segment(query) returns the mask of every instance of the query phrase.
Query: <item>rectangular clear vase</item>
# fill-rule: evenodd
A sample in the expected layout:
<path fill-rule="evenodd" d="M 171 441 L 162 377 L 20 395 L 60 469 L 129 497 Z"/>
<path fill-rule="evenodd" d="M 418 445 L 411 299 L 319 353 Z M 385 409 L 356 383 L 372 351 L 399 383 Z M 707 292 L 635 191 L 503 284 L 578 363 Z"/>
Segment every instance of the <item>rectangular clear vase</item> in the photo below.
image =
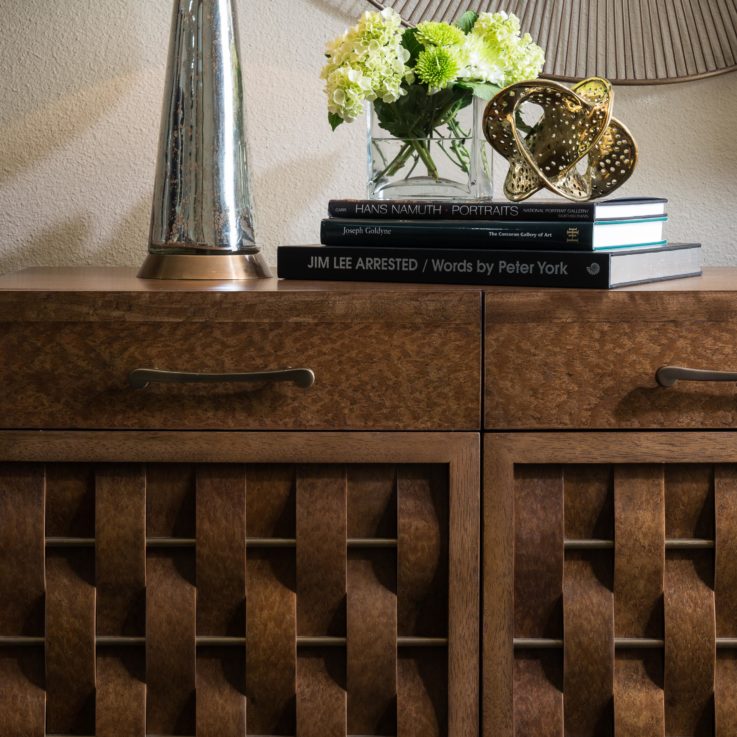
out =
<path fill-rule="evenodd" d="M 471 103 L 457 112 L 452 118 L 432 130 L 425 138 L 396 138 L 382 127 L 372 105 L 368 106 L 368 197 L 372 199 L 467 199 L 488 198 L 492 197 L 492 152 L 482 133 L 482 117 L 486 102 L 475 97 Z"/>

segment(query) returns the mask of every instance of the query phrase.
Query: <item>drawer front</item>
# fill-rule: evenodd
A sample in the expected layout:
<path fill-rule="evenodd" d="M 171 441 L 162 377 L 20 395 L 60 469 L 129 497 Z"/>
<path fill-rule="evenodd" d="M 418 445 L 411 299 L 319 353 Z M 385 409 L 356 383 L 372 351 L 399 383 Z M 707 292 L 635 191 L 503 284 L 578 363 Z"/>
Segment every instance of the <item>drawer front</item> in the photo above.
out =
<path fill-rule="evenodd" d="M 655 428 L 731 428 L 737 426 L 737 381 L 680 381 L 666 389 L 656 383 L 656 370 L 666 365 L 737 372 L 737 297 L 736 293 L 590 292 L 556 292 L 487 294 L 485 365 L 485 427 L 490 428 L 562 429 Z"/>
<path fill-rule="evenodd" d="M 737 434 L 736 433 L 564 433 L 489 435 L 486 448 L 484 623 L 484 737 L 546 737 L 565 734 L 583 737 L 661 737 L 665 735 L 719 737 L 737 734 L 737 661 L 734 650 L 737 633 L 737 555 Z"/>
<path fill-rule="evenodd" d="M 466 433 L 333 433 L 221 433 L 216 448 L 200 433 L 51 433 L 0 433 L 0 549 L 6 564 L 0 568 L 0 722 L 11 735 L 137 735 L 188 735 L 196 737 L 398 735 L 405 737 L 477 737 L 478 728 L 479 439 Z"/>
<path fill-rule="evenodd" d="M 0 381 L 3 391 L 1 427 L 18 428 L 293 429 L 478 429 L 480 425 L 481 302 L 478 294 L 350 295 L 241 294 L 50 295 L 44 302 L 31 294 L 17 295 L 0 322 Z M 315 373 L 315 384 L 306 389 L 289 382 L 151 384 L 142 390 L 128 386 L 129 373 L 139 368 L 198 373 L 258 372 L 308 367 Z"/>

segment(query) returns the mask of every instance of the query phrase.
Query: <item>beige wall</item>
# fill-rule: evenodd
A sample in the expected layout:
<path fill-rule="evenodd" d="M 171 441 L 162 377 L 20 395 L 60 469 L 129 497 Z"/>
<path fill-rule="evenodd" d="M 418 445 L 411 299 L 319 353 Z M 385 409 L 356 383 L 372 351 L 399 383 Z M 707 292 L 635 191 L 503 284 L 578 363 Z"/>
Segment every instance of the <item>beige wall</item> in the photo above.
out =
<path fill-rule="evenodd" d="M 102 264 L 137 264 L 144 257 L 171 7 L 168 0 L 0 0 L 0 273 L 31 265 Z M 364 128 L 360 122 L 331 134 L 326 119 L 319 72 L 325 39 L 339 34 L 362 3 L 353 0 L 239 0 L 257 236 L 273 263 L 276 244 L 317 242 L 319 220 L 330 196 L 362 196 L 364 180 Z M 621 193 L 662 195 L 670 198 L 668 236 L 673 240 L 702 240 L 708 264 L 737 264 L 734 237 L 737 155 L 737 72 L 706 81 L 668 86 L 618 89 L 616 114 L 630 126 L 642 149 L 639 170 Z"/>

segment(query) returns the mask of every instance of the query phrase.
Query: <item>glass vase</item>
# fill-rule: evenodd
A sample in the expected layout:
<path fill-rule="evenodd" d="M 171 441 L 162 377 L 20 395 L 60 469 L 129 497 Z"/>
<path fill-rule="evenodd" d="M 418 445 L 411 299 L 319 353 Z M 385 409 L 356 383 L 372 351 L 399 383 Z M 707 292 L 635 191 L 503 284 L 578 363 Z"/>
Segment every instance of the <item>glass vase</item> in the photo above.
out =
<path fill-rule="evenodd" d="M 474 97 L 472 102 L 420 138 L 396 138 L 382 126 L 373 104 L 368 109 L 368 197 L 372 199 L 474 199 L 492 196 L 492 161 L 491 150 L 482 133 L 482 117 L 486 102 Z"/>

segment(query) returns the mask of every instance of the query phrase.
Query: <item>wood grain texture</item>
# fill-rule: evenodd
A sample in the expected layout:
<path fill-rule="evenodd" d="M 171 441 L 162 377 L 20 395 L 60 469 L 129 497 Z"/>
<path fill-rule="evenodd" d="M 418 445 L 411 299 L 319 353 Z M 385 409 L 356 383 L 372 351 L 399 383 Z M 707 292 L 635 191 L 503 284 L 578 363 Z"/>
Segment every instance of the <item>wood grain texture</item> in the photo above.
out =
<path fill-rule="evenodd" d="M 0 561 L 6 562 L 0 566 L 0 636 L 38 636 L 43 634 L 44 628 L 43 612 L 45 584 L 44 516 L 44 469 L 39 466 L 9 464 L 0 466 Z"/>
<path fill-rule="evenodd" d="M 665 737 L 664 696 L 662 686 L 662 658 L 659 652 L 621 652 L 617 653 L 615 665 L 614 700 L 614 728 L 616 737 Z"/>
<path fill-rule="evenodd" d="M 348 463 L 353 464 L 380 463 L 451 463 L 478 447 L 479 437 L 477 433 L 375 432 L 335 433 L 289 432 L 272 433 L 254 432 L 168 432 L 146 431 L 131 432 L 81 431 L 0 431 L 0 459 L 24 462 L 50 462 L 86 459 L 90 462 L 144 462 L 154 464 L 186 463 L 196 458 L 199 462 L 242 463 L 246 458 L 250 464 Z M 194 516 L 191 510 L 182 510 L 180 514 L 167 516 L 167 521 L 177 525 L 183 517 L 191 534 L 176 533 L 176 537 L 194 537 Z M 159 473 L 168 474 L 170 469 L 162 468 Z M 192 486 L 192 510 L 194 505 L 194 486 Z M 148 535 L 153 534 L 147 523 Z"/>
<path fill-rule="evenodd" d="M 560 654 L 556 652 L 522 653 L 515 658 L 514 667 L 514 713 L 513 734 L 517 737 L 527 737 L 531 735 L 538 737 L 564 737 L 564 715 L 562 685 L 563 669 Z M 485 734 L 494 734 L 489 729 Z"/>
<path fill-rule="evenodd" d="M 633 735 L 713 737 L 733 731 L 735 673 L 730 640 L 720 640 L 719 625 L 729 632 L 735 615 L 731 600 L 731 490 L 737 453 L 737 433 L 641 433 L 494 433 L 486 436 L 484 628 L 484 699 L 482 715 L 484 737 L 556 735 Z M 525 557 L 519 546 L 540 547 L 552 528 L 560 528 L 558 514 L 532 514 L 525 491 L 548 482 L 552 468 L 563 475 L 566 528 L 564 602 L 565 625 L 557 635 L 526 634 L 522 638 L 512 630 L 512 608 L 526 605 L 510 593 L 527 569 L 514 565 Z M 527 608 L 545 607 L 557 574 L 549 573 L 547 584 L 525 590 Z M 509 533 L 528 524 L 529 515 L 539 520 L 544 534 L 516 537 L 516 548 L 509 540 Z M 565 675 L 554 667 L 557 658 L 565 659 Z M 714 554 L 720 535 L 725 537 L 721 555 Z M 509 657 L 515 665 L 510 686 Z M 717 604 L 720 590 L 725 592 L 723 605 Z M 720 566 L 724 566 L 722 585 L 718 583 Z"/>
<path fill-rule="evenodd" d="M 76 451 L 102 453 L 108 462 L 97 465 L 92 492 L 97 524 L 85 538 L 61 536 L 49 541 L 48 560 L 76 560 L 71 586 L 51 586 L 54 602 L 64 600 L 89 610 L 87 648 L 76 648 L 69 662 L 84 676 L 78 661 L 87 651 L 92 669 L 97 665 L 96 697 L 77 709 L 77 691 L 96 679 L 57 679 L 71 696 L 63 705 L 80 725 L 79 712 L 90 722 L 82 731 L 110 733 L 118 722 L 122 732 L 176 735 L 227 733 L 246 720 L 247 734 L 294 735 L 296 727 L 348 734 L 347 692 L 353 693 L 353 714 L 367 722 L 363 733 L 473 735 L 478 729 L 479 448 L 477 435 L 426 435 L 420 443 L 416 434 L 362 435 L 360 463 L 218 463 L 239 445 L 243 461 L 250 445 L 257 460 L 269 452 L 269 437 L 222 433 L 223 446 L 199 442 L 199 451 L 188 445 L 191 435 L 171 437 L 168 448 L 189 453 L 189 464 L 147 462 L 110 462 L 112 445 L 125 450 L 125 435 L 93 433 L 95 442 Z M 102 556 L 101 574 L 109 582 L 115 579 L 115 565 L 123 564 L 122 595 L 127 591 L 125 568 L 128 547 L 146 558 L 146 627 L 122 634 L 117 624 L 98 634 L 95 660 L 94 599 L 75 595 L 83 559 L 89 588 L 95 582 L 94 556 Z M 325 643 L 314 640 L 326 631 L 321 626 L 299 639 L 296 626 L 297 602 L 304 595 L 314 617 L 333 626 L 334 612 L 322 584 L 339 580 L 335 602 L 345 596 L 346 557 L 362 561 L 352 627 L 335 629 Z M 306 459 L 347 460 L 339 440 L 330 434 L 316 454 L 315 436 L 285 434 L 280 451 L 291 461 L 299 439 Z M 242 560 L 248 601 L 246 634 L 222 630 L 243 592 L 232 592 L 223 575 L 236 578 Z M 315 559 L 317 577 L 307 571 L 303 580 L 295 559 L 301 545 L 308 557 L 332 535 L 333 543 Z M 405 638 L 397 626 L 398 556 L 407 595 Z M 88 455 L 76 467 L 80 477 L 72 484 L 72 463 L 64 462 L 65 485 L 80 490 L 94 460 Z M 347 503 L 357 501 L 353 517 L 359 538 L 346 545 Z M 114 591 L 111 620 L 119 624 L 128 599 Z M 383 460 L 384 451 L 407 462 L 398 465 L 370 464 L 369 459 Z M 382 597 L 389 604 L 390 620 L 371 609 Z M 77 506 L 82 495 L 59 495 Z M 85 617 L 73 616 L 74 626 L 84 625 Z M 375 675 L 373 664 L 389 663 Z M 194 633 L 199 611 L 202 631 Z M 433 463 L 417 463 L 422 457 L 439 460 Z M 213 615 L 219 626 L 204 626 Z M 95 551 L 95 533 L 104 543 Z M 348 495 L 348 478 L 355 488 Z"/>
<path fill-rule="evenodd" d="M 95 713 L 95 737 L 145 737 L 146 727 L 145 651 L 141 648 L 118 648 L 100 647 L 98 651 L 97 659 Z"/>
<path fill-rule="evenodd" d="M 544 467 L 519 467 L 516 471 L 516 479 L 514 496 L 515 512 L 515 560 L 514 564 L 515 580 L 515 637 L 561 637 L 563 632 L 562 609 L 563 577 L 563 544 L 564 526 L 563 503 L 563 472 L 560 466 Z"/>
<path fill-rule="evenodd" d="M 90 464 L 70 463 L 49 464 L 45 469 L 45 495 L 46 537 L 93 537 L 95 533 L 95 487 L 96 483 L 94 466 Z"/>
<path fill-rule="evenodd" d="M 484 736 L 515 737 L 515 663 L 513 641 L 515 632 L 514 605 L 515 580 L 514 573 L 514 544 L 515 540 L 514 501 L 515 487 L 514 464 L 507 450 L 513 444 L 487 433 L 484 437 L 485 460 L 484 465 L 483 546 L 483 567 L 484 575 L 482 592 L 483 614 L 482 713 L 482 732 Z"/>
<path fill-rule="evenodd" d="M 199 636 L 245 636 L 246 554 L 246 471 L 243 465 L 202 466 L 197 469 L 196 514 L 197 521 L 196 534 L 197 632 Z"/>
<path fill-rule="evenodd" d="M 353 464 L 347 468 L 348 498 L 348 536 L 352 538 L 378 538 L 393 539 L 397 537 L 396 467 L 378 464 L 364 465 Z"/>
<path fill-rule="evenodd" d="M 604 556 L 589 553 L 567 555 L 564 568 L 563 597 L 565 643 L 564 656 L 564 716 L 565 734 L 571 737 L 613 737 L 612 703 L 614 674 L 614 605 L 612 593 L 601 580 L 601 570 L 610 563 Z"/>
<path fill-rule="evenodd" d="M 293 735 L 295 730 L 296 658 L 296 611 L 294 550 L 275 550 L 271 551 L 254 551 L 249 557 L 247 568 L 246 633 L 248 645 L 246 652 L 246 693 L 248 701 L 247 720 L 248 733 L 256 735 Z"/>
<path fill-rule="evenodd" d="M 683 291 L 616 291 L 612 293 L 551 292 L 511 292 L 486 298 L 485 384 L 485 428 L 533 429 L 668 428 L 678 429 L 733 428 L 737 419 L 737 386 L 731 382 L 679 382 L 668 390 L 656 385 L 655 371 L 666 364 L 730 371 L 737 363 L 737 351 L 731 338 L 737 324 L 737 294 L 733 291 L 688 291 L 682 286 Z"/>
<path fill-rule="evenodd" d="M 691 538 L 714 539 L 714 470 L 709 464 L 673 464 L 666 467 L 665 472 L 666 512 L 666 536 L 670 538 Z"/>
<path fill-rule="evenodd" d="M 714 583 L 716 615 L 716 634 L 720 637 L 737 637 L 737 466 L 718 466 L 715 475 L 715 524 L 716 528 L 714 572 Z M 737 724 L 737 714 L 734 722 Z"/>
<path fill-rule="evenodd" d="M 345 651 L 331 648 L 300 652 L 298 660 L 297 669 L 297 733 L 302 737 L 344 737 L 347 733 L 347 699 L 345 677 Z"/>
<path fill-rule="evenodd" d="M 737 733 L 737 654 L 733 651 L 719 652 L 716 665 L 714 701 L 715 699 L 715 733 L 716 737 L 725 737 Z"/>
<path fill-rule="evenodd" d="M 323 467 L 314 466 L 298 468 L 296 509 L 297 631 L 299 635 L 321 635 L 346 636 L 346 572 L 347 500 L 346 469 L 339 466 Z"/>
<path fill-rule="evenodd" d="M 404 467 L 398 471 L 397 486 L 397 614 L 399 635 L 444 636 L 448 629 L 448 528 L 449 504 L 447 468 L 431 469 L 420 467 Z"/>
<path fill-rule="evenodd" d="M 379 551 L 349 552 L 348 567 L 347 614 L 347 657 L 348 729 L 350 734 L 373 735 L 393 735 L 396 729 L 397 661 L 396 637 L 397 633 L 396 567 L 394 551 Z"/>
<path fill-rule="evenodd" d="M 331 294 L 341 294 L 357 292 L 368 293 L 376 292 L 385 294 L 415 292 L 437 292 L 441 293 L 478 292 L 481 288 L 477 286 L 329 282 L 270 279 L 220 282 L 210 281 L 145 280 L 136 278 L 136 268 L 128 267 L 33 267 L 0 276 L 0 292 L 39 292 L 63 293 L 67 292 L 130 293 L 164 293 L 213 294 L 225 292 L 241 294 L 246 293 L 268 294 L 274 292 L 296 293 L 322 291 Z M 638 285 L 616 291 L 659 291 L 672 292 L 719 291 L 731 292 L 737 289 L 737 267 L 706 267 L 702 277 Z M 499 287 L 485 287 L 482 291 L 493 294 L 555 292 L 562 293 L 560 289 L 542 289 Z M 587 290 L 564 290 L 565 293 L 581 293 Z"/>
<path fill-rule="evenodd" d="M 331 298 L 319 293 L 269 295 L 220 293 L 195 295 L 132 293 L 113 296 L 90 292 L 48 295 L 44 300 L 34 293 L 0 292 L 0 308 L 7 302 L 0 326 L 0 380 L 5 386 L 4 427 L 46 428 L 287 429 L 474 429 L 480 428 L 480 295 L 471 293 L 429 294 L 347 295 Z M 315 372 L 317 382 L 307 390 L 290 384 L 153 384 L 144 390 L 127 387 L 127 375 L 137 367 L 208 373 L 262 371 L 306 366 Z M 24 295 L 36 305 L 23 307 Z"/>
<path fill-rule="evenodd" d="M 614 535 L 614 500 L 612 470 L 609 465 L 567 465 L 563 468 L 565 505 L 565 537 L 569 540 L 592 539 L 612 539 Z"/>
<path fill-rule="evenodd" d="M 639 637 L 662 638 L 662 605 L 665 558 L 665 491 L 662 466 L 618 465 L 614 471 L 615 493 L 614 519 L 615 523 L 614 585 L 615 619 L 615 632 L 618 637 Z"/>
<path fill-rule="evenodd" d="M 146 542 L 146 516 L 145 512 L 146 480 L 144 467 L 137 465 L 104 466 L 97 472 L 95 491 L 95 551 L 96 631 L 98 635 L 119 636 L 125 635 L 140 636 L 145 634 Z"/>
<path fill-rule="evenodd" d="M 452 543 L 449 550 L 448 619 L 448 734 L 452 737 L 459 734 L 474 737 L 479 734 L 478 715 L 480 711 L 480 698 L 478 681 L 479 671 L 480 614 L 480 549 L 481 489 L 479 436 L 472 436 L 454 456 L 449 465 L 450 520 L 449 525 L 449 539 Z"/>
<path fill-rule="evenodd" d="M 196 501 L 196 466 L 191 463 L 156 463 L 147 467 L 146 508 L 146 522 L 147 538 L 194 538 L 196 533 L 195 515 Z M 196 450 L 191 447 L 187 459 L 191 460 L 196 454 Z M 204 435 L 200 441 L 206 441 Z"/>
<path fill-rule="evenodd" d="M 91 550 L 70 550 L 47 555 L 46 630 L 46 681 L 47 729 L 50 733 L 71 734 L 91 734 L 94 730 L 94 699 L 96 680 L 94 560 Z"/>
<path fill-rule="evenodd" d="M 245 654 L 243 649 L 235 648 L 220 649 L 212 648 L 199 648 L 197 653 L 196 726 L 197 737 L 243 737 L 246 733 L 246 703 L 244 677 L 245 669 Z"/>
<path fill-rule="evenodd" d="M 40 648 L 0 648 L 0 719 L 4 733 L 10 737 L 46 737 L 46 696 L 44 686 L 44 653 Z"/>
<path fill-rule="evenodd" d="M 713 698 L 715 679 L 715 630 L 714 593 L 703 580 L 704 567 L 709 563 L 693 553 L 689 556 L 669 554 L 666 561 L 665 594 L 664 602 L 665 610 L 665 701 L 666 735 L 712 735 L 714 723 Z"/>
<path fill-rule="evenodd" d="M 448 688 L 447 673 L 444 667 L 447 655 L 444 649 L 426 648 L 407 648 L 399 652 L 397 682 L 397 737 L 442 737 L 448 733 Z"/>
<path fill-rule="evenodd" d="M 193 561 L 191 551 L 157 551 L 148 551 L 147 564 L 146 638 L 146 721 L 148 733 L 167 735 L 192 735 L 195 728 L 196 657 L 195 653 L 196 615 L 195 611 L 196 593 L 193 577 Z"/>

